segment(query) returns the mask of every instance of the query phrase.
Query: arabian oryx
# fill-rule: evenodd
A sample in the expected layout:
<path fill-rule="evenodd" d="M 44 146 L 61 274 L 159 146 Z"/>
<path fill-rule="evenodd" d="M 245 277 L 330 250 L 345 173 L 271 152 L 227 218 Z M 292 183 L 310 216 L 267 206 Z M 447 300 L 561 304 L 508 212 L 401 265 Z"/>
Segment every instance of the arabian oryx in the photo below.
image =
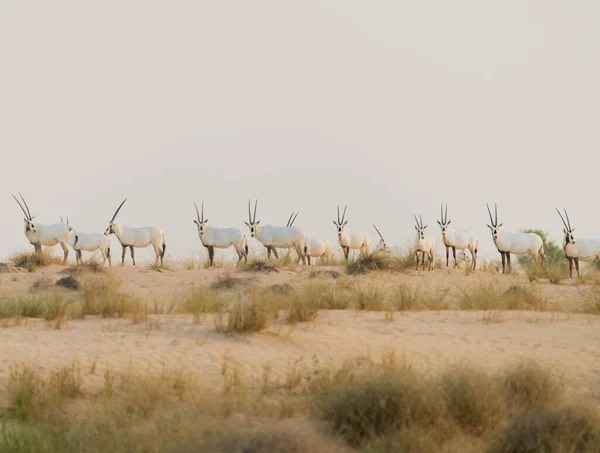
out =
<path fill-rule="evenodd" d="M 307 264 L 311 266 L 311 258 L 322 259 L 329 264 L 333 256 L 331 243 L 327 240 L 321 240 L 311 237 L 307 237 L 304 252 L 307 259 Z"/>
<path fill-rule="evenodd" d="M 500 253 L 502 258 L 502 265 L 503 273 L 506 273 L 505 261 L 507 263 L 509 272 L 511 269 L 511 253 L 518 255 L 531 254 L 537 264 L 539 254 L 543 262 L 544 257 L 543 240 L 538 234 L 532 233 L 499 231 L 503 223 L 498 224 L 497 205 L 495 205 L 495 217 L 493 218 L 488 204 L 486 203 L 487 208 L 491 223 L 488 227 L 491 231 L 492 237 L 497 249 Z"/>
<path fill-rule="evenodd" d="M 418 221 L 415 214 L 414 218 L 416 222 L 415 229 L 417 232 L 417 236 L 415 246 L 416 270 L 418 270 L 419 260 L 419 251 L 421 254 L 422 260 L 422 269 L 425 270 L 425 254 L 428 258 L 428 271 L 434 271 L 434 259 L 435 239 L 431 236 L 425 236 L 424 232 L 428 225 L 423 226 L 422 218 L 420 215 Z"/>
<path fill-rule="evenodd" d="M 380 240 L 377 245 L 373 253 L 377 253 L 381 252 L 386 253 L 390 253 L 390 250 L 388 246 L 378 228 L 374 225 L 373 226 L 374 228 L 378 234 L 380 238 Z"/>
<path fill-rule="evenodd" d="M 66 264 L 69 251 L 67 247 L 69 239 L 73 230 L 65 223 L 47 224 L 32 221 L 36 217 L 31 215 L 30 211 L 26 202 L 21 194 L 19 193 L 25 207 L 25 209 L 15 196 L 11 194 L 22 210 L 25 216 L 24 221 L 24 232 L 26 237 L 33 246 L 36 253 L 41 253 L 43 246 L 51 247 L 60 244 L 64 254 L 63 264 Z"/>
<path fill-rule="evenodd" d="M 580 277 L 579 266 L 579 261 L 590 262 L 600 258 L 600 239 L 590 238 L 581 238 L 575 239 L 573 233 L 575 229 L 571 227 L 569 218 L 566 209 L 563 208 L 566 216 L 566 222 L 559 210 L 555 207 L 564 224 L 564 229 L 563 248 L 565 255 L 569 262 L 570 279 L 572 279 L 573 263 L 575 264 L 578 277 Z"/>
<path fill-rule="evenodd" d="M 364 255 L 368 255 L 370 248 L 370 237 L 367 231 L 351 230 L 345 227 L 348 222 L 345 217 L 347 206 L 346 205 L 342 216 L 340 220 L 340 210 L 338 204 L 337 215 L 337 223 L 334 219 L 333 222 L 337 229 L 338 241 L 344 253 L 345 261 L 348 262 L 350 249 L 358 249 Z"/>
<path fill-rule="evenodd" d="M 79 232 L 73 229 L 73 233 L 69 239 L 69 244 L 73 249 L 75 251 L 77 264 L 82 264 L 82 251 L 93 252 L 97 250 L 101 252 L 103 259 L 103 266 L 108 258 L 109 263 L 109 267 L 112 266 L 110 250 L 111 250 L 110 238 L 101 233 L 85 233 Z M 66 224 L 69 225 L 69 221 L 67 216 Z"/>
<path fill-rule="evenodd" d="M 278 254 L 276 248 L 294 248 L 298 256 L 298 262 L 306 263 L 306 258 L 304 252 L 306 241 L 306 236 L 303 230 L 299 227 L 291 226 L 260 225 L 260 220 L 256 220 L 257 200 L 255 201 L 254 214 L 252 217 L 250 206 L 250 199 L 248 206 L 249 222 L 244 222 L 249 228 L 251 237 L 255 238 L 265 246 L 267 250 L 267 255 L 270 260 L 271 250 L 278 259 Z M 290 219 L 287 224 L 290 225 Z"/>
<path fill-rule="evenodd" d="M 197 214 L 197 220 L 194 220 L 198 228 L 199 237 L 202 243 L 207 249 L 209 254 L 210 266 L 212 269 L 214 258 L 214 247 L 224 249 L 233 246 L 238 254 L 238 261 L 236 267 L 238 266 L 243 257 L 247 263 L 248 249 L 247 238 L 239 228 L 218 228 L 205 225 L 209 220 L 204 218 L 204 202 L 202 200 L 201 217 L 195 202 L 194 203 Z"/>
<path fill-rule="evenodd" d="M 166 244 L 163 232 L 156 228 L 151 226 L 147 227 L 132 227 L 114 223 L 116 217 L 127 198 L 126 198 L 117 209 L 104 233 L 105 236 L 109 236 L 114 233 L 118 239 L 122 246 L 122 260 L 121 264 L 123 266 L 127 248 L 129 246 L 134 267 L 135 265 L 134 248 L 146 248 L 151 244 L 154 250 L 156 259 L 154 265 L 158 265 L 159 257 L 162 265 L 166 249 Z M 162 243 L 162 251 L 160 250 L 161 245 Z"/>
<path fill-rule="evenodd" d="M 456 230 L 452 228 L 448 228 L 451 222 L 448 218 L 447 213 L 447 206 L 446 204 L 445 215 L 444 214 L 443 206 L 441 206 L 441 221 L 438 220 L 441 230 L 443 243 L 446 249 L 446 268 L 449 264 L 449 255 L 450 249 L 452 249 L 455 269 L 458 265 L 456 254 L 456 250 L 464 251 L 468 249 L 470 251 L 472 258 L 472 269 L 476 268 L 477 255 L 478 249 L 478 238 L 476 234 L 469 230 Z"/>

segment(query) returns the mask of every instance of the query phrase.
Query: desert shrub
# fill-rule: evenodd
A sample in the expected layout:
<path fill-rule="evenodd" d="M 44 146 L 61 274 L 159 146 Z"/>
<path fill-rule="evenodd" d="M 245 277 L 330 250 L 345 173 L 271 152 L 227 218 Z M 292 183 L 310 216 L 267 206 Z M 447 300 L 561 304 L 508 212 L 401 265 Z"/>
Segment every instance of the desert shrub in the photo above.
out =
<path fill-rule="evenodd" d="M 569 452 L 588 453 L 600 451 L 600 424 L 597 413 L 592 409 L 585 407 L 570 407 L 556 409 L 544 408 L 528 411 L 514 418 L 492 443 L 486 453 L 565 453 Z"/>
<path fill-rule="evenodd" d="M 390 297 L 389 306 L 391 310 L 401 311 L 422 310 L 443 310 L 449 308 L 445 300 L 449 290 L 436 291 L 426 289 L 422 287 L 410 287 L 406 285 L 399 285 Z"/>
<path fill-rule="evenodd" d="M 45 250 L 39 253 L 31 252 L 15 253 L 9 258 L 9 262 L 16 267 L 26 269 L 30 272 L 34 271 L 38 268 L 53 265 L 58 265 L 62 264 L 62 259 Z"/>
<path fill-rule="evenodd" d="M 252 281 L 252 279 L 233 276 L 231 273 L 227 272 L 218 276 L 210 285 L 212 289 L 233 289 L 240 286 L 244 286 L 250 284 Z"/>
<path fill-rule="evenodd" d="M 551 370 L 544 367 L 535 362 L 528 360 L 522 360 L 506 368 L 500 379 L 501 388 L 508 403 L 521 407 L 536 407 L 554 403 L 562 396 L 562 383 L 558 378 Z"/>
<path fill-rule="evenodd" d="M 498 289 L 494 281 L 487 283 L 482 282 L 478 285 L 466 288 L 460 288 L 461 294 L 458 301 L 459 308 L 463 310 L 498 310 L 502 309 L 511 310 L 546 310 L 546 304 L 532 287 L 521 285 L 513 285 L 503 292 Z"/>
<path fill-rule="evenodd" d="M 266 300 L 265 295 L 265 291 L 255 290 L 247 293 L 238 295 L 237 300 L 232 300 L 224 304 L 219 312 L 214 315 L 213 318 L 217 332 L 224 333 L 245 333 L 258 332 L 266 328 L 270 320 L 273 319 L 278 311 L 278 307 L 271 303 L 273 300 Z"/>
<path fill-rule="evenodd" d="M 460 427 L 476 434 L 481 434 L 494 426 L 499 421 L 503 408 L 502 401 L 498 395 L 494 385 L 494 379 L 483 371 L 475 367 L 461 363 L 449 366 L 440 376 L 440 386 L 441 394 L 446 406 L 447 413 Z"/>
<path fill-rule="evenodd" d="M 361 254 L 355 259 L 346 263 L 346 270 L 349 275 L 356 275 L 365 274 L 371 271 L 376 270 L 391 269 L 393 261 L 385 253 L 370 253 L 368 254 Z"/>
<path fill-rule="evenodd" d="M 83 280 L 83 290 L 82 307 L 83 315 L 100 315 L 104 317 L 122 317 L 133 310 L 139 309 L 139 302 L 132 296 L 126 293 L 121 287 L 120 283 L 114 277 L 104 273 L 97 274 L 87 274 Z"/>
<path fill-rule="evenodd" d="M 425 379 L 408 369 L 383 367 L 373 369 L 350 380 L 326 387 L 316 398 L 316 405 L 320 416 L 336 434 L 341 436 L 351 446 L 360 446 L 378 436 L 396 431 L 406 427 L 420 426 L 432 428 L 437 419 L 439 409 L 432 392 Z"/>
<path fill-rule="evenodd" d="M 68 276 L 60 279 L 56 282 L 56 286 L 58 286 L 63 287 L 68 289 L 77 290 L 81 289 L 81 284 L 79 280 L 73 276 Z"/>
<path fill-rule="evenodd" d="M 386 310 L 385 299 L 385 293 L 379 285 L 374 283 L 369 285 L 363 285 L 357 284 L 352 287 L 349 294 L 351 303 L 349 304 L 357 310 L 376 311 Z"/>
<path fill-rule="evenodd" d="M 0 300 L 0 318 L 38 318 L 48 320 L 53 320 L 60 316 L 64 316 L 66 309 L 66 303 L 62 294 L 57 291 L 48 291 L 11 299 Z"/>

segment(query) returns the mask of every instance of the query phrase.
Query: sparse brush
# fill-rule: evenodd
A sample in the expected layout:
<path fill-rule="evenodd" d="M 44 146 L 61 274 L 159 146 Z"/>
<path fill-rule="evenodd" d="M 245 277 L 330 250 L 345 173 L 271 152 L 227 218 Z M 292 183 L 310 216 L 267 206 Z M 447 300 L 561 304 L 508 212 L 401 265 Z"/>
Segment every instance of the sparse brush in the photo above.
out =
<path fill-rule="evenodd" d="M 425 289 L 421 287 L 409 287 L 405 285 L 400 285 L 393 294 L 390 301 L 390 309 L 398 311 L 425 310 L 443 310 L 448 308 L 445 300 L 448 290 L 438 291 Z"/>
<path fill-rule="evenodd" d="M 194 317 L 194 322 L 199 323 L 207 313 L 219 313 L 223 307 L 223 297 L 216 291 L 199 286 L 193 286 L 189 291 L 182 296 L 180 310 L 186 313 L 192 314 Z"/>
<path fill-rule="evenodd" d="M 594 408 L 583 405 L 578 407 L 548 408 L 542 408 L 526 411 L 512 420 L 504 430 L 502 430 L 485 453 L 535 453 L 552 452 L 565 453 L 569 452 L 590 453 L 600 451 L 600 422 L 597 412 Z"/>
<path fill-rule="evenodd" d="M 75 364 L 69 367 L 63 367 L 49 373 L 43 374 L 31 366 L 26 364 L 12 367 L 9 374 L 8 389 L 9 407 L 14 416 L 22 420 L 42 416 L 45 410 L 60 407 L 65 400 L 76 396 L 81 392 L 82 381 L 79 367 Z"/>
<path fill-rule="evenodd" d="M 317 394 L 315 401 L 319 416 L 339 435 L 351 446 L 361 446 L 379 436 L 397 431 L 402 428 L 421 427 L 433 428 L 441 411 L 427 380 L 407 368 L 369 367 L 366 372 L 355 375 L 351 381 L 329 386 Z"/>
<path fill-rule="evenodd" d="M 274 272 L 279 272 L 280 270 L 274 265 L 262 260 L 252 258 L 254 259 L 249 259 L 247 263 L 240 264 L 240 269 L 244 271 L 253 272 L 263 272 L 267 273 Z"/>
<path fill-rule="evenodd" d="M 211 284 L 211 289 L 233 289 L 240 286 L 244 286 L 252 283 L 253 279 L 233 276 L 230 272 L 228 272 L 218 276 Z"/>
<path fill-rule="evenodd" d="M 26 269 L 30 272 L 34 271 L 38 268 L 53 265 L 61 265 L 63 260 L 48 251 L 44 250 L 38 253 L 32 252 L 15 253 L 9 258 L 9 262 L 18 268 L 22 268 Z"/>
<path fill-rule="evenodd" d="M 112 276 L 104 273 L 98 274 L 89 274 L 83 280 L 83 290 L 82 307 L 83 315 L 100 315 L 104 317 L 122 317 L 127 313 L 131 313 L 134 304 L 136 300 L 133 296 L 124 292 L 119 281 Z"/>
<path fill-rule="evenodd" d="M 172 267 L 169 263 L 165 262 L 164 261 L 162 265 L 159 261 L 158 264 L 156 261 L 152 261 L 148 263 L 147 263 L 146 267 L 147 269 L 159 272 L 169 271 L 173 271 Z"/>
<path fill-rule="evenodd" d="M 530 310 L 543 311 L 547 309 L 547 304 L 537 293 L 533 288 L 522 285 L 513 285 L 504 292 L 501 292 L 497 287 L 494 281 L 486 283 L 482 282 L 478 285 L 466 289 L 460 288 L 461 294 L 458 303 L 460 309 L 465 310 Z"/>
<path fill-rule="evenodd" d="M 349 275 L 356 275 L 365 274 L 371 271 L 376 270 L 391 269 L 393 266 L 393 260 L 382 253 L 371 253 L 367 254 L 360 254 L 359 257 L 354 260 L 348 262 L 346 266 L 346 270 Z"/>
<path fill-rule="evenodd" d="M 440 389 L 449 416 L 460 426 L 464 429 L 475 434 L 481 434 L 493 428 L 501 419 L 504 408 L 503 402 L 495 388 L 493 378 L 482 370 L 470 365 L 460 363 L 451 365 L 440 375 Z"/>
<path fill-rule="evenodd" d="M 548 368 L 543 367 L 534 361 L 528 360 L 522 360 L 505 369 L 500 381 L 502 390 L 508 403 L 519 408 L 532 407 L 537 407 L 546 405 L 556 403 L 562 394 L 562 383 L 556 375 Z"/>
<path fill-rule="evenodd" d="M 543 279 L 547 279 L 554 284 L 558 284 L 568 276 L 568 269 L 567 262 L 563 259 L 557 259 L 551 260 L 547 259 L 544 263 L 537 263 L 532 260 L 527 261 L 525 265 L 525 272 L 530 282 L 535 282 Z"/>
<path fill-rule="evenodd" d="M 81 284 L 79 280 L 73 276 L 68 276 L 60 279 L 56 282 L 56 286 L 58 286 L 73 290 L 77 290 L 81 289 Z"/>
<path fill-rule="evenodd" d="M 53 285 L 53 281 L 48 276 L 43 274 L 44 275 L 40 275 L 32 284 L 31 287 L 31 291 L 38 291 L 46 289 Z"/>
<path fill-rule="evenodd" d="M 265 299 L 266 294 L 265 291 L 255 290 L 247 293 L 238 295 L 238 299 L 227 302 L 218 313 L 213 316 L 216 330 L 220 333 L 245 333 L 258 332 L 266 328 L 270 320 L 276 317 L 279 307 L 270 300 Z"/>
<path fill-rule="evenodd" d="M 385 299 L 385 293 L 381 287 L 375 283 L 368 285 L 363 285 L 357 284 L 351 289 L 350 294 L 351 305 L 357 310 L 374 311 L 386 310 Z"/>
<path fill-rule="evenodd" d="M 17 298 L 0 300 L 0 318 L 37 318 L 44 319 L 48 321 L 64 317 L 66 313 L 66 304 L 63 294 L 57 291 L 47 291 Z"/>

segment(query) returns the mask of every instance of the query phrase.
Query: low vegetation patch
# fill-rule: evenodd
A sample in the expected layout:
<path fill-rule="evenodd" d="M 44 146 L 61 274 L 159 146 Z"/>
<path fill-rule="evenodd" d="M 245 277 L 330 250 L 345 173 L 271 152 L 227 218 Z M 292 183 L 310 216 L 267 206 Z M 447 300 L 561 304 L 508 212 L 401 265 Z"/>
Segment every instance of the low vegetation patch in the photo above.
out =
<path fill-rule="evenodd" d="M 58 291 L 46 291 L 30 295 L 9 299 L 0 300 L 0 318 L 38 318 L 50 321 L 65 317 L 67 310 L 67 304 L 62 293 Z"/>
<path fill-rule="evenodd" d="M 212 289 L 233 289 L 237 287 L 249 285 L 254 281 L 250 278 L 245 278 L 232 275 L 232 274 L 228 272 L 218 276 L 210 285 Z"/>
<path fill-rule="evenodd" d="M 56 282 L 56 286 L 58 286 L 69 289 L 74 290 L 78 290 L 82 287 L 81 283 L 78 279 L 73 276 L 68 276 L 60 279 Z"/>
<path fill-rule="evenodd" d="M 461 293 L 458 302 L 459 308 L 463 310 L 528 310 L 543 311 L 547 310 L 547 304 L 539 295 L 534 287 L 522 285 L 513 285 L 503 292 L 497 288 L 496 283 L 492 281 L 487 283 L 481 282 L 475 286 L 460 289 Z"/>
<path fill-rule="evenodd" d="M 114 276 L 104 273 L 97 274 L 87 274 L 83 279 L 83 286 L 82 305 L 83 315 L 99 315 L 105 317 L 122 317 L 129 313 L 139 311 L 141 304 L 137 299 L 123 290 L 120 282 Z"/>
<path fill-rule="evenodd" d="M 44 250 L 38 253 L 34 252 L 25 252 L 13 254 L 9 259 L 10 263 L 18 268 L 22 268 L 32 272 L 41 267 L 53 265 L 62 265 L 62 259 Z"/>

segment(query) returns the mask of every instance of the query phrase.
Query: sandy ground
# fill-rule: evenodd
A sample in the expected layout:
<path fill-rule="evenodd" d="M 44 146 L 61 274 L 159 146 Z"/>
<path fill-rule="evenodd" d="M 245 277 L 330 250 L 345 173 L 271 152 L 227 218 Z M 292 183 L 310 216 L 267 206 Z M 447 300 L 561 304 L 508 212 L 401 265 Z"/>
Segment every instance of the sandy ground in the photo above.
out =
<path fill-rule="evenodd" d="M 148 322 L 134 325 L 130 319 L 102 319 L 88 316 L 85 320 L 71 320 L 60 330 L 49 329 L 43 320 L 27 320 L 25 325 L 0 328 L 0 387 L 6 385 L 10 364 L 29 362 L 48 370 L 78 360 L 83 368 L 96 371 L 86 377 L 89 383 L 101 383 L 104 369 L 123 370 L 132 365 L 136 370 L 182 369 L 194 372 L 209 385 L 221 382 L 221 367 L 225 356 L 237 361 L 246 375 L 259 377 L 264 365 L 269 365 L 273 374 L 282 378 L 295 366 L 310 367 L 316 362 L 332 361 L 337 363 L 346 358 L 362 355 L 377 359 L 393 350 L 398 358 L 404 357 L 416 366 L 429 370 L 436 370 L 453 360 L 466 359 L 493 369 L 521 357 L 532 357 L 560 369 L 575 387 L 600 397 L 600 317 L 569 312 L 581 302 L 586 287 L 567 282 L 559 285 L 540 283 L 535 286 L 556 312 L 516 312 L 486 313 L 471 311 L 413 312 L 395 313 L 393 321 L 386 320 L 383 312 L 323 311 L 315 322 L 281 327 L 272 327 L 261 333 L 242 336 L 227 336 L 216 332 L 210 315 L 201 324 L 195 324 L 188 315 L 151 315 Z M 170 271 L 159 272 L 142 267 L 116 266 L 109 271 L 120 276 L 127 289 L 149 301 L 169 301 L 195 283 L 208 284 L 221 274 L 234 269 L 188 270 L 178 263 Z M 432 273 L 409 272 L 405 274 L 374 273 L 356 278 L 389 286 L 404 284 L 432 290 L 450 289 L 449 297 L 455 296 L 460 287 L 495 281 L 500 287 L 528 281 L 522 276 L 505 276 L 476 271 L 467 276 L 463 270 L 437 270 Z M 13 297 L 28 293 L 33 282 L 43 273 L 54 280 L 64 276 L 64 267 L 54 266 L 37 272 L 0 274 L 0 298 Z M 286 284 L 297 285 L 308 279 L 308 268 L 299 268 L 294 271 L 252 275 L 258 285 Z"/>

